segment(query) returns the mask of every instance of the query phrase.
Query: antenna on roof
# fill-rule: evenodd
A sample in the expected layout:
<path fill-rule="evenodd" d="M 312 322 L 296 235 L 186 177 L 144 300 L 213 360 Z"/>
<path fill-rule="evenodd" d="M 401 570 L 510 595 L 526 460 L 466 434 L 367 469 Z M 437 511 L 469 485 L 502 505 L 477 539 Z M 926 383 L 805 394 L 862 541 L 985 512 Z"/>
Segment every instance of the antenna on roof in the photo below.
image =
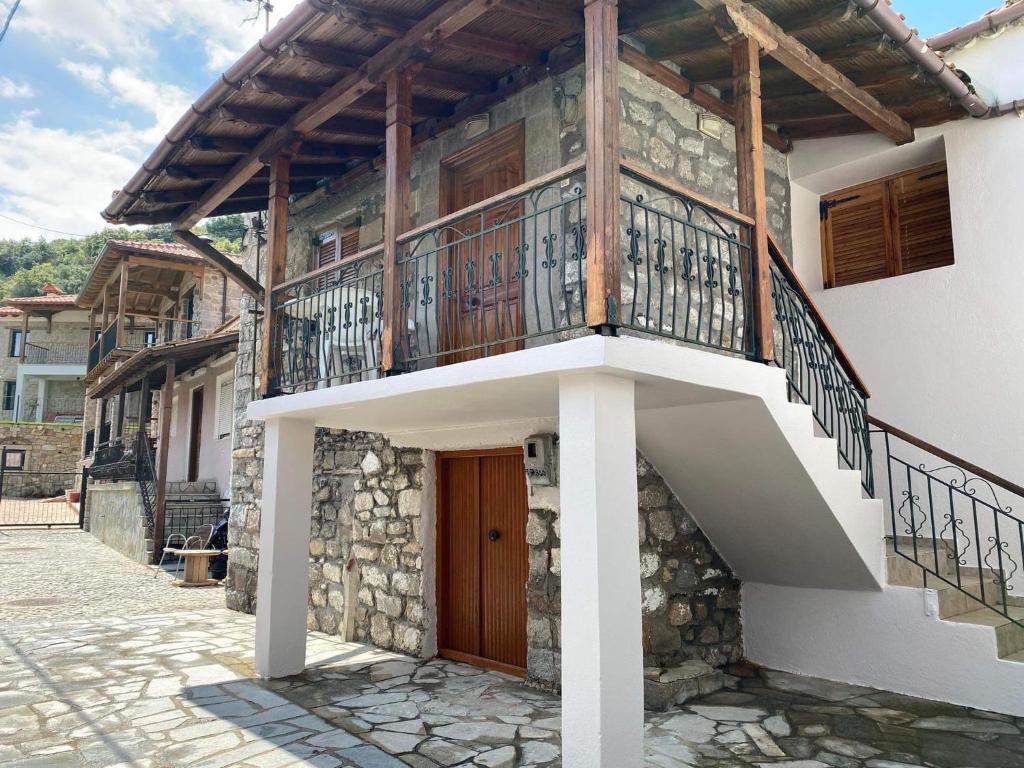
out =
<path fill-rule="evenodd" d="M 247 18 L 243 22 L 257 21 L 261 13 L 265 16 L 265 31 L 269 32 L 271 24 L 271 14 L 273 11 L 273 4 L 267 0 L 246 0 L 246 2 L 255 2 L 257 7 L 256 13 L 253 17 Z"/>

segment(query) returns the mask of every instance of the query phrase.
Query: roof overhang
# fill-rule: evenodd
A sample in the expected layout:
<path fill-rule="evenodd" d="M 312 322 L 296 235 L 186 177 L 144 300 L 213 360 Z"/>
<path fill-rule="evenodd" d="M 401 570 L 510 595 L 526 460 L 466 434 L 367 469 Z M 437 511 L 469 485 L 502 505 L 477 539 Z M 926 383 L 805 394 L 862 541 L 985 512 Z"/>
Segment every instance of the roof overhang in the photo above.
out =
<path fill-rule="evenodd" d="M 581 60 L 583 23 L 581 9 L 543 0 L 398 0 L 383 11 L 368 0 L 358 3 L 305 0 L 218 79 L 184 115 L 102 213 L 109 222 L 135 224 L 169 223 L 186 230 L 204 216 L 265 210 L 269 188 L 266 162 L 284 145 L 297 147 L 291 174 L 293 195 L 305 195 L 332 179 L 379 168 L 384 134 L 384 77 L 392 69 L 414 65 L 414 141 L 422 141 L 501 100 L 516 90 Z M 875 23 L 849 11 L 848 0 L 759 0 L 757 11 L 914 128 L 964 116 L 942 88 L 923 77 L 907 54 L 887 41 Z M 619 0 L 621 34 L 648 55 L 728 102 L 732 97 L 732 54 L 720 36 L 706 0 Z M 765 58 L 762 75 L 765 119 L 790 140 L 871 131 L 869 125 L 779 62 Z M 443 12 L 455 14 L 446 21 L 437 21 Z"/>

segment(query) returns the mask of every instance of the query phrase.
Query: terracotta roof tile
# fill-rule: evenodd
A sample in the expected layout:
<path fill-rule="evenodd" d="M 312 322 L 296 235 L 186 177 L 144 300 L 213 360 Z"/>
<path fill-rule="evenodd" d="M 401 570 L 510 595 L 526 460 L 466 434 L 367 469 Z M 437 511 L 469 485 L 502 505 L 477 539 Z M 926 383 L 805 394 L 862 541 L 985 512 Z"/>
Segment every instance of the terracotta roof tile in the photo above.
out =
<path fill-rule="evenodd" d="M 15 317 L 19 316 L 23 314 L 21 310 L 14 307 L 4 306 L 0 306 L 0 317 Z"/>
<path fill-rule="evenodd" d="M 28 297 L 16 297 L 7 299 L 6 302 L 9 306 L 37 306 L 41 305 L 46 306 L 74 306 L 77 298 L 76 294 L 52 294 L 47 295 Z"/>
<path fill-rule="evenodd" d="M 194 250 L 187 246 L 176 243 L 168 243 L 160 241 L 132 240 L 120 240 L 112 239 L 107 241 L 107 246 L 142 253 L 158 255 L 169 255 L 190 257 L 201 260 Z"/>

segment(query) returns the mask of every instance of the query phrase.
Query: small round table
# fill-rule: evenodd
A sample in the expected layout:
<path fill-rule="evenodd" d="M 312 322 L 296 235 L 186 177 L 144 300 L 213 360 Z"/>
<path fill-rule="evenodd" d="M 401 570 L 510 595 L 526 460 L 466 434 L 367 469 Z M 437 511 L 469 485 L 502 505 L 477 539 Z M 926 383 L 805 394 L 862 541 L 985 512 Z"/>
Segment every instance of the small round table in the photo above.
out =
<path fill-rule="evenodd" d="M 185 560 L 184 578 L 173 583 L 178 587 L 198 587 L 215 586 L 219 584 L 218 580 L 208 578 L 209 562 L 211 557 L 227 554 L 226 550 L 210 549 L 172 549 L 167 551 L 173 555 L 181 556 Z"/>

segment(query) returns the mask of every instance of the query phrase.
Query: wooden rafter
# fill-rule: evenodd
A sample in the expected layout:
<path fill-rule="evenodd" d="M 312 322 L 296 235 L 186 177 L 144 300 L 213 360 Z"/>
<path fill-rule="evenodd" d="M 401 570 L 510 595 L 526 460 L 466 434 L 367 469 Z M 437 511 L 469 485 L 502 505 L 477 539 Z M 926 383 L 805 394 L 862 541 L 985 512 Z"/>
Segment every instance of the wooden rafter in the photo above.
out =
<path fill-rule="evenodd" d="M 692 81 L 643 53 L 629 44 L 620 42 L 620 60 L 664 86 L 721 118 L 735 124 L 736 118 L 736 111 L 733 105 L 727 103 L 705 90 L 698 87 Z M 766 143 L 783 152 L 789 151 L 791 145 L 789 141 L 772 128 L 764 127 L 764 138 Z"/>
<path fill-rule="evenodd" d="M 694 0 L 703 8 L 714 13 L 715 22 L 720 32 L 727 41 L 740 34 L 752 38 L 773 58 L 824 93 L 876 130 L 901 144 L 914 140 L 913 128 L 900 116 L 886 107 L 806 46 L 790 35 L 761 12 L 740 0 Z"/>
<path fill-rule="evenodd" d="M 371 158 L 380 153 L 377 146 L 369 144 L 351 144 L 310 141 L 302 143 L 296 156 L 300 163 L 310 164 L 318 161 L 334 163 L 353 158 Z M 190 138 L 190 146 L 199 151 L 210 151 L 225 154 L 244 155 L 253 150 L 259 143 L 258 139 L 213 136 L 198 134 Z"/>
<path fill-rule="evenodd" d="M 265 76 L 258 76 L 251 79 L 254 88 L 259 92 L 272 94 L 299 101 L 312 101 L 328 88 L 330 83 L 320 85 L 300 79 Z M 453 105 L 449 102 L 432 98 L 413 96 L 413 112 L 415 116 L 424 117 L 442 116 L 450 112 Z M 367 95 L 352 103 L 351 108 L 384 112 L 386 105 L 386 96 L 381 90 Z"/>
<path fill-rule="evenodd" d="M 337 83 L 267 134 L 249 154 L 239 159 L 225 176 L 213 184 L 201 200 L 191 205 L 176 221 L 176 229 L 189 229 L 228 200 L 234 191 L 263 167 L 265 160 L 287 144 L 317 128 L 353 102 L 374 89 L 390 71 L 412 61 L 423 48 L 438 44 L 478 18 L 492 6 L 494 0 L 448 0 L 409 29 L 402 37 L 391 42 L 352 73 L 340 79 Z"/>
<path fill-rule="evenodd" d="M 323 121 L 314 129 L 321 132 L 362 138 L 383 139 L 383 121 L 369 120 L 338 115 Z M 289 119 L 291 113 L 286 110 L 273 110 L 230 105 L 224 105 L 218 109 L 218 115 L 224 119 L 239 122 L 258 127 L 276 127 Z"/>
<path fill-rule="evenodd" d="M 263 289 L 258 282 L 235 262 L 223 254 L 210 243 L 189 231 L 177 229 L 172 232 L 175 240 L 193 249 L 215 268 L 259 301 L 263 301 Z"/>
<path fill-rule="evenodd" d="M 557 1 L 553 2 L 542 0 L 500 0 L 500 9 L 518 15 L 565 29 L 582 28 L 583 24 L 583 15 L 579 7 L 575 7 L 571 4 L 563 4 Z"/>

